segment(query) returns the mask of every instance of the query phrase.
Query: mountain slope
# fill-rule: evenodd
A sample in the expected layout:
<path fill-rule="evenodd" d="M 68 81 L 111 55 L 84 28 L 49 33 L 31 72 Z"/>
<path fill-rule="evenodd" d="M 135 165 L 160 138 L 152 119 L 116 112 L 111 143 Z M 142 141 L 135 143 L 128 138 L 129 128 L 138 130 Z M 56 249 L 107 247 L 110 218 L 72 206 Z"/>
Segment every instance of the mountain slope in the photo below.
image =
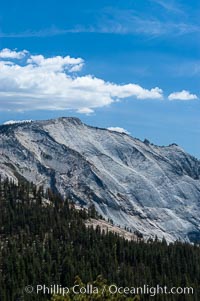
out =
<path fill-rule="evenodd" d="M 77 202 L 84 205 L 94 203 L 97 209 L 103 216 L 113 220 L 115 224 L 128 227 L 141 232 L 145 236 L 156 235 L 161 239 L 164 235 L 169 242 L 176 239 L 189 240 L 199 240 L 200 233 L 200 161 L 191 156 L 174 144 L 166 147 L 159 147 L 151 144 L 147 141 L 143 142 L 128 135 L 88 126 L 84 124 L 77 118 L 60 118 L 52 120 L 2 126 L 0 128 L 0 171 L 3 176 L 8 176 L 16 180 L 19 175 L 39 185 L 50 186 L 56 191 L 58 191 L 64 196 L 70 195 Z"/>

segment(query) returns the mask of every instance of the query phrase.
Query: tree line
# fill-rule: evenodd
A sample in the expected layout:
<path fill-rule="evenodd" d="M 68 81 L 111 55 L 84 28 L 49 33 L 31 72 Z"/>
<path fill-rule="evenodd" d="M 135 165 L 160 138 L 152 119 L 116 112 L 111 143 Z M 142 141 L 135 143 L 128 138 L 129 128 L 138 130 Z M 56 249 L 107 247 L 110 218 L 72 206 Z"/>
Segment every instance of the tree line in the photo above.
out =
<path fill-rule="evenodd" d="M 63 200 L 61 196 L 55 194 L 49 189 L 45 191 L 42 187 L 37 187 L 31 183 L 21 180 L 16 184 L 7 179 L 0 181 L 0 300 L 4 301 L 53 300 L 104 300 L 100 298 L 88 296 L 68 296 L 62 299 L 61 296 L 44 295 L 35 293 L 29 294 L 24 291 L 26 285 L 32 285 L 34 289 L 39 283 L 48 286 L 54 284 L 71 287 L 78 278 L 85 284 L 94 282 L 100 279 L 108 284 L 114 284 L 122 286 L 142 286 L 146 284 L 153 286 L 158 285 L 172 287 L 194 287 L 195 295 L 158 295 L 153 298 L 147 295 L 141 296 L 141 300 L 172 301 L 198 301 L 200 294 L 200 250 L 199 245 L 193 245 L 186 243 L 178 242 L 167 244 L 165 240 L 161 241 L 149 239 L 146 243 L 142 240 L 134 241 L 128 241 L 111 232 L 103 231 L 99 228 L 85 227 L 85 221 L 91 217 L 97 217 L 93 207 L 88 210 L 83 209 L 77 210 L 70 199 Z M 116 295 L 114 299 L 108 296 L 106 300 L 128 300 L 129 296 Z"/>

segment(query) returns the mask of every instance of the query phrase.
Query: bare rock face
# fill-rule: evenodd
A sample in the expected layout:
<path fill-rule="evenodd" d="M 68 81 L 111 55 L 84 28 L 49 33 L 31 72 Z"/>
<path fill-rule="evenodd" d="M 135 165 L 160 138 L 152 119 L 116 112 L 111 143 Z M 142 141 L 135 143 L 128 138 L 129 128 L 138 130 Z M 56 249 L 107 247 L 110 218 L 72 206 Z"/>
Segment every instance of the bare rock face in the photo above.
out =
<path fill-rule="evenodd" d="M 113 220 L 114 224 L 130 228 L 134 231 L 139 231 L 146 237 L 157 235 L 161 240 L 163 236 L 169 241 L 179 240 L 192 241 L 200 240 L 200 161 L 185 152 L 175 144 L 165 147 L 154 146 L 147 140 L 143 142 L 128 135 L 85 125 L 78 118 L 59 118 L 54 120 L 38 121 L 0 126 L 0 176 L 12 178 L 16 181 L 21 176 L 38 185 L 50 187 L 64 196 L 70 196 L 76 202 L 85 206 L 94 203 L 98 212 L 105 217 Z"/>

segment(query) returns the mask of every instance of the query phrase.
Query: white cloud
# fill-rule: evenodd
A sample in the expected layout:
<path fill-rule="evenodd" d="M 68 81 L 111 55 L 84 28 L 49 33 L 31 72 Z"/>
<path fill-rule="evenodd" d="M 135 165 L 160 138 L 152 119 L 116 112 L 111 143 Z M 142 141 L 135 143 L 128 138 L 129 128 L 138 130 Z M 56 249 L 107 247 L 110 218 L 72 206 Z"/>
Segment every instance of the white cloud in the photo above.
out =
<path fill-rule="evenodd" d="M 104 80 L 91 75 L 78 75 L 74 72 L 80 71 L 84 63 L 83 58 L 73 58 L 69 56 L 62 57 L 58 56 L 46 58 L 42 55 L 32 55 L 25 50 L 26 56 L 24 59 L 27 62 L 22 64 L 10 58 L 9 62 L 0 58 L 0 104 L 1 110 L 20 110 L 24 111 L 29 110 L 62 110 L 73 109 L 82 113 L 88 114 L 92 113 L 95 108 L 106 106 L 112 103 L 123 99 L 129 97 L 137 99 L 162 99 L 163 95 L 162 90 L 158 88 L 146 89 L 136 84 L 131 83 L 123 85 L 118 85 L 114 83 L 104 81 Z"/>
<path fill-rule="evenodd" d="M 0 38 L 25 38 L 36 37 L 40 38 L 56 36 L 64 35 L 68 34 L 89 33 L 116 34 L 123 35 L 140 35 L 151 36 L 156 37 L 166 35 L 170 35 L 172 36 L 189 34 L 196 33 L 200 33 L 200 27 L 197 25 L 192 23 L 181 21 L 174 22 L 173 20 L 169 21 L 164 20 L 160 19 L 153 15 L 148 17 L 142 16 L 137 16 L 134 10 L 120 10 L 120 14 L 116 14 L 111 11 L 110 16 L 104 15 L 104 17 L 102 12 L 102 17 L 98 23 L 98 21 L 92 25 L 88 26 L 78 25 L 73 28 L 60 29 L 58 28 L 52 28 L 42 29 L 38 31 L 27 31 L 19 33 L 15 32 L 11 33 L 4 33 L 0 32 Z M 169 5 L 164 6 L 168 6 L 168 10 L 173 10 L 173 8 L 169 8 Z M 179 12 L 184 14 L 184 12 L 179 11 Z"/>
<path fill-rule="evenodd" d="M 198 99 L 197 95 L 193 94 L 192 95 L 189 91 L 183 90 L 180 92 L 175 92 L 171 93 L 168 97 L 169 100 L 194 100 Z"/>
<path fill-rule="evenodd" d="M 1 50 L 0 53 L 0 58 L 3 59 L 21 59 L 27 55 L 29 53 L 25 50 L 16 52 L 18 51 L 14 50 L 11 50 L 7 48 L 5 48 Z"/>
<path fill-rule="evenodd" d="M 33 121 L 31 120 L 10 120 L 3 123 L 5 125 L 16 124 L 21 123 L 19 124 L 25 123 L 29 123 Z"/>
<path fill-rule="evenodd" d="M 93 110 L 89 108 L 81 108 L 77 110 L 78 113 L 83 114 L 89 115 L 95 112 L 93 111 L 95 110 Z"/>
<path fill-rule="evenodd" d="M 106 7 L 102 12 L 98 22 L 88 29 L 89 32 L 94 32 L 108 34 L 119 34 L 123 35 L 127 34 L 140 35 L 145 35 L 155 37 L 166 35 L 182 35 L 190 33 L 199 33 L 200 27 L 197 25 L 190 22 L 185 22 L 185 18 L 181 18 L 175 21 L 171 16 L 171 11 L 169 18 L 162 18 L 162 16 L 157 16 L 154 12 L 154 14 L 149 13 L 147 16 L 145 13 L 139 13 L 133 9 L 122 9 Z M 173 5 L 173 4 L 165 1 L 157 0 L 161 6 L 165 6 L 165 9 L 171 10 L 180 10 Z"/>
<path fill-rule="evenodd" d="M 151 1 L 159 5 L 166 10 L 170 12 L 179 13 L 183 14 L 184 12 L 183 10 L 178 7 L 177 3 L 176 3 L 173 1 L 157 0 L 153 0 Z"/>
<path fill-rule="evenodd" d="M 60 28 L 53 26 L 46 28 L 42 28 L 37 31 L 27 30 L 23 32 L 12 32 L 8 33 L 4 32 L 0 32 L 0 37 L 5 38 L 21 38 L 38 37 L 40 38 L 70 34 L 89 33 L 95 33 L 129 35 L 143 35 L 156 37 L 166 35 L 171 36 L 200 33 L 200 27 L 198 23 L 191 19 L 185 6 L 173 0 L 149 0 L 151 9 L 150 9 L 147 14 L 145 10 L 127 9 L 120 9 L 116 7 L 105 6 L 103 9 L 97 11 L 93 11 L 94 19 L 92 23 L 88 25 L 78 23 L 70 28 Z M 162 11 L 163 8 L 166 11 Z"/>
<path fill-rule="evenodd" d="M 49 58 L 44 58 L 44 56 L 42 55 L 31 55 L 29 59 L 27 61 L 28 64 L 32 64 L 36 66 L 37 67 L 44 68 L 45 71 L 62 71 L 66 70 L 70 72 L 80 71 L 82 69 L 84 62 L 82 58 L 72 58 L 69 56 L 64 57 L 58 56 L 53 57 Z"/>
<path fill-rule="evenodd" d="M 115 131 L 116 132 L 130 134 L 126 129 L 119 127 L 108 127 L 107 129 L 111 131 Z"/>

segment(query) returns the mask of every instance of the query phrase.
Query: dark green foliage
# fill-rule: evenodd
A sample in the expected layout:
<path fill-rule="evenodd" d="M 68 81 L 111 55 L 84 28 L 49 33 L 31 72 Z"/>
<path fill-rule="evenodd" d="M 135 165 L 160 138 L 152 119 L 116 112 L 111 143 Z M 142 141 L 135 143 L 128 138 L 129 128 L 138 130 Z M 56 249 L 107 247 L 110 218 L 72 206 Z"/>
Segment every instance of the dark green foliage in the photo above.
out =
<path fill-rule="evenodd" d="M 114 294 L 111 294 L 109 290 L 109 286 L 106 280 L 100 275 L 101 276 L 98 276 L 96 280 L 90 283 L 93 287 L 97 288 L 97 292 L 92 294 L 83 293 L 81 294 L 74 294 L 73 288 L 70 288 L 68 293 L 63 296 L 62 294 L 58 295 L 53 295 L 51 301 L 141 301 L 141 299 L 139 295 L 132 296 L 128 296 L 125 294 L 118 293 Z M 75 280 L 74 285 L 78 285 L 80 287 L 87 287 L 78 276 L 77 276 Z"/>
<path fill-rule="evenodd" d="M 95 209 L 91 206 L 88 212 L 81 210 L 76 210 L 73 204 L 68 200 L 64 200 L 50 191 L 44 192 L 42 188 L 37 188 L 30 183 L 20 182 L 18 186 L 7 180 L 0 183 L 0 297 L 0 301 L 32 300 L 46 300 L 52 296 L 37 295 L 24 293 L 24 286 L 29 285 L 45 284 L 47 286 L 53 284 L 58 284 L 71 287 L 77 274 L 84 283 L 94 280 L 100 274 L 111 283 L 115 283 L 121 286 L 142 286 L 146 283 L 150 286 L 162 285 L 173 286 L 190 286 L 195 288 L 195 296 L 158 296 L 154 298 L 145 295 L 140 300 L 195 301 L 199 300 L 200 292 L 200 247 L 178 242 L 169 245 L 163 240 L 162 242 L 150 240 L 146 243 L 140 240 L 129 242 L 112 233 L 101 233 L 100 228 L 94 229 L 86 227 L 84 222 L 89 216 L 96 217 Z"/>

